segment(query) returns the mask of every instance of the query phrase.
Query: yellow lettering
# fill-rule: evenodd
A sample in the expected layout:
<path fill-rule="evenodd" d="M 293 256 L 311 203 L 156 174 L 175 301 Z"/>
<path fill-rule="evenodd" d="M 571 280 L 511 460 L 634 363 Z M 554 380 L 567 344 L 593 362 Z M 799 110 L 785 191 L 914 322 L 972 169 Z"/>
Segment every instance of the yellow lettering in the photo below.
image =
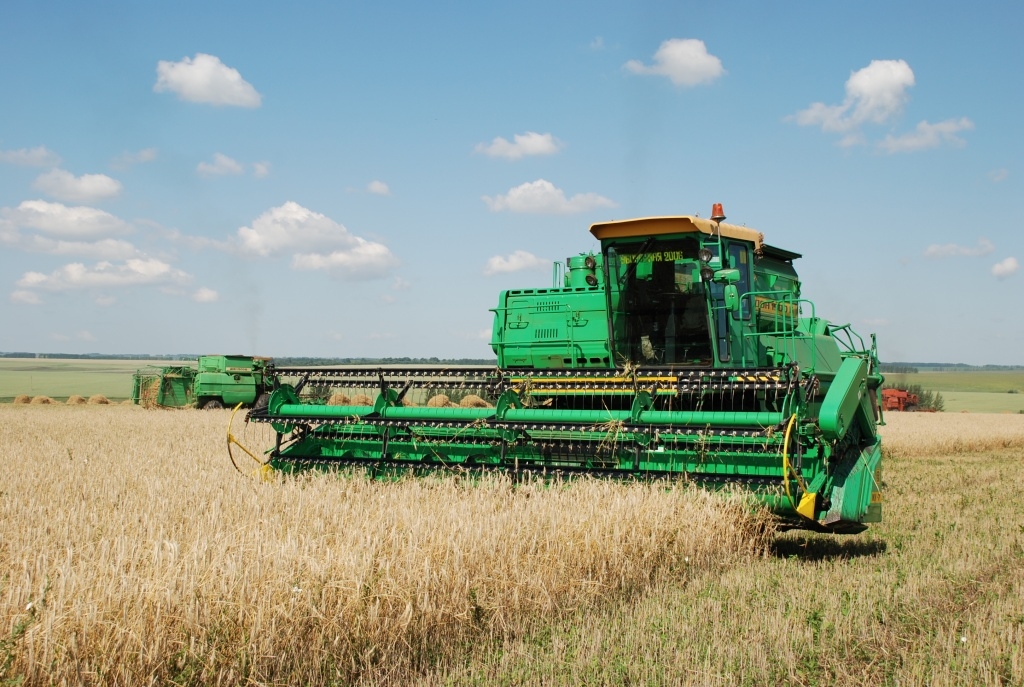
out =
<path fill-rule="evenodd" d="M 798 315 L 799 309 L 793 302 L 779 301 L 758 295 L 755 299 L 755 309 L 763 316 L 769 316 L 794 317 Z"/>
<path fill-rule="evenodd" d="M 642 254 L 623 254 L 619 256 L 620 264 L 627 265 L 645 262 L 675 262 L 686 259 L 683 251 L 654 251 Z"/>

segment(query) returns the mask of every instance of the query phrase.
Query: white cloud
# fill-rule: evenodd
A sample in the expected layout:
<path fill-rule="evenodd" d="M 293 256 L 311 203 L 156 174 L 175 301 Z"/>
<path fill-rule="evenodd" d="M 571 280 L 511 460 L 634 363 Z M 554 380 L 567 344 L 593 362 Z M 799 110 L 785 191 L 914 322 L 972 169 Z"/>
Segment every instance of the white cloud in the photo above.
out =
<path fill-rule="evenodd" d="M 217 291 L 206 287 L 201 287 L 192 294 L 192 300 L 201 303 L 209 303 L 219 301 L 219 295 Z"/>
<path fill-rule="evenodd" d="M 66 206 L 60 203 L 53 203 L 41 200 L 22 201 L 17 208 L 0 208 L 0 219 L 5 219 L 12 225 L 34 229 L 50 234 L 67 238 L 89 238 L 129 233 L 133 228 L 119 218 L 102 210 L 85 206 Z"/>
<path fill-rule="evenodd" d="M 25 251 L 67 256 L 79 256 L 99 260 L 121 260 L 141 256 L 140 251 L 128 241 L 113 239 L 103 239 L 96 241 L 73 241 L 57 240 L 36 235 L 22 237 L 15 245 Z"/>
<path fill-rule="evenodd" d="M 374 180 L 367 185 L 367 191 L 373 194 L 385 196 L 390 195 L 391 192 L 389 186 L 384 181 Z"/>
<path fill-rule="evenodd" d="M 294 250 L 313 249 L 336 245 L 345 246 L 352 245 L 354 238 L 345 227 L 322 214 L 314 212 L 290 200 L 281 206 L 269 209 L 254 220 L 251 227 L 240 227 L 237 232 L 243 252 L 265 257 Z"/>
<path fill-rule="evenodd" d="M 1019 267 L 1019 263 L 1015 257 L 1008 257 L 992 266 L 991 272 L 996 278 L 1001 279 L 1007 278 L 1018 271 Z"/>
<path fill-rule="evenodd" d="M 136 165 L 151 162 L 155 160 L 157 156 L 157 148 L 147 148 L 134 152 L 126 151 L 112 160 L 110 164 L 114 169 L 120 170 L 124 170 Z"/>
<path fill-rule="evenodd" d="M 33 183 L 34 188 L 60 200 L 76 202 L 92 202 L 117 196 L 122 191 L 122 183 L 104 174 L 87 174 L 77 177 L 64 169 L 54 169 L 39 176 Z"/>
<path fill-rule="evenodd" d="M 963 117 L 959 119 L 950 119 L 934 124 L 924 121 L 919 123 L 914 132 L 898 136 L 888 135 L 878 146 L 889 153 L 909 152 L 937 147 L 943 143 L 947 143 L 958 146 L 963 146 L 966 142 L 954 134 L 961 131 L 972 130 L 975 126 L 970 119 Z"/>
<path fill-rule="evenodd" d="M 858 130 L 865 123 L 883 124 L 902 112 L 908 98 L 907 89 L 915 85 L 915 77 L 912 70 L 904 60 L 873 60 L 868 66 L 852 73 L 845 85 L 846 97 L 841 105 L 829 105 L 819 102 L 814 103 L 806 109 L 791 116 L 800 126 L 819 126 L 826 132 L 847 134 L 844 143 L 859 142 Z"/>
<path fill-rule="evenodd" d="M 710 83 L 725 73 L 720 59 L 708 53 L 705 43 L 698 39 L 674 39 L 663 41 L 655 54 L 651 65 L 645 65 L 638 60 L 630 60 L 623 66 L 634 74 L 667 76 L 675 85 L 691 87 L 704 83 Z"/>
<path fill-rule="evenodd" d="M 403 291 L 407 290 L 411 287 L 411 283 L 399 276 L 395 276 L 393 280 L 391 288 L 397 291 Z"/>
<path fill-rule="evenodd" d="M 24 290 L 15 290 L 10 295 L 10 301 L 13 303 L 29 305 L 37 305 L 42 303 L 42 301 L 38 294 L 32 291 Z"/>
<path fill-rule="evenodd" d="M 196 236 L 184 234 L 180 230 L 172 228 L 168 229 L 161 227 L 158 223 L 153 223 L 153 228 L 157 234 L 171 243 L 183 245 L 190 250 L 197 252 L 212 249 L 228 252 L 232 251 L 234 247 L 231 240 L 219 240 L 201 236 Z"/>
<path fill-rule="evenodd" d="M 106 295 L 98 295 L 94 300 L 95 303 L 103 307 L 108 307 L 112 305 L 116 302 L 116 298 L 112 296 Z"/>
<path fill-rule="evenodd" d="M 967 257 L 977 257 L 987 255 L 994 251 L 995 247 L 987 238 L 980 238 L 976 247 L 963 246 L 951 243 L 947 244 L 932 244 L 927 247 L 924 253 L 925 257 L 932 258 Z"/>
<path fill-rule="evenodd" d="M 7 216 L 10 212 L 10 208 L 0 208 L 0 243 L 17 243 L 20 239 L 20 235 L 15 225 Z"/>
<path fill-rule="evenodd" d="M 82 330 L 76 333 L 76 338 L 85 341 L 96 341 L 96 337 L 92 333 L 87 330 Z"/>
<path fill-rule="evenodd" d="M 605 45 L 604 40 L 602 36 L 597 36 L 593 39 L 592 39 L 589 45 L 590 49 L 597 51 L 604 49 Z"/>
<path fill-rule="evenodd" d="M 238 175 L 244 172 L 243 166 L 235 160 L 218 152 L 214 154 L 212 163 L 203 161 L 197 165 L 197 171 L 200 175 L 207 176 Z"/>
<path fill-rule="evenodd" d="M 114 288 L 147 285 L 185 283 L 191 278 L 188 274 L 154 258 L 135 258 L 116 265 L 105 261 L 88 268 L 83 263 L 72 263 L 64 266 L 48 275 L 38 272 L 26 272 L 16 285 L 24 289 L 41 289 L 51 291 L 63 291 L 94 288 Z"/>
<path fill-rule="evenodd" d="M 488 144 L 481 143 L 476 145 L 475 151 L 493 157 L 499 157 L 513 160 L 528 156 L 550 155 L 557 153 L 564 145 L 550 133 L 541 134 L 529 131 L 523 134 L 517 134 L 513 136 L 514 142 L 510 142 L 502 137 L 496 137 Z"/>
<path fill-rule="evenodd" d="M 43 146 L 39 146 L 34 148 L 28 149 L 24 148 L 15 150 L 0 151 L 0 162 L 23 166 L 38 167 L 55 167 L 61 163 L 61 158 L 55 153 Z"/>
<path fill-rule="evenodd" d="M 257 178 L 264 178 L 269 175 L 271 167 L 271 163 L 266 161 L 262 161 L 260 162 L 256 162 L 252 164 L 253 172 L 253 176 Z"/>
<path fill-rule="evenodd" d="M 998 183 L 1003 181 L 1008 178 L 1009 174 L 1009 170 L 1005 168 L 1001 168 L 990 171 L 989 176 L 990 180 L 994 183 Z"/>
<path fill-rule="evenodd" d="M 583 212 L 602 207 L 615 207 L 615 203 L 609 199 L 594 193 L 577 194 L 567 199 L 563 190 L 556 187 L 550 182 L 543 179 L 539 179 L 533 182 L 528 182 L 513 188 L 506 194 L 492 197 L 483 195 L 482 199 L 492 211 L 509 211 L 519 213 L 548 214 L 569 214 Z"/>
<path fill-rule="evenodd" d="M 118 260 L 141 256 L 140 252 L 129 242 L 117 239 L 102 239 L 95 241 L 83 241 L 56 239 L 33 233 L 21 234 L 12 219 L 32 221 L 33 217 L 9 208 L 0 208 L 0 244 L 5 244 L 12 248 L 31 252 L 70 256 L 81 256 L 98 260 Z"/>
<path fill-rule="evenodd" d="M 355 279 L 380 277 L 399 262 L 386 246 L 351 234 L 344 226 L 327 217 L 291 201 L 266 211 L 252 222 L 251 227 L 241 227 L 237 233 L 241 252 L 266 257 L 292 253 L 292 268 L 302 270 L 326 270 L 341 276 Z"/>
<path fill-rule="evenodd" d="M 179 62 L 159 61 L 157 67 L 157 80 L 153 88 L 155 92 L 171 91 L 177 94 L 180 99 L 193 102 L 207 103 L 219 106 L 233 106 L 253 108 L 261 106 L 261 96 L 252 85 L 243 79 L 238 71 L 223 64 L 218 57 L 198 52 L 194 58 L 185 57 Z"/>
<path fill-rule="evenodd" d="M 354 279 L 371 279 L 385 276 L 386 272 L 397 265 L 397 260 L 387 247 L 378 243 L 369 242 L 361 238 L 354 237 L 358 243 L 351 248 L 336 251 L 326 254 L 314 253 L 294 255 L 291 264 L 294 270 L 325 270 L 342 277 Z"/>
<path fill-rule="evenodd" d="M 551 261 L 538 257 L 526 251 L 518 250 L 507 256 L 494 256 L 488 259 L 485 269 L 484 274 L 489 276 L 497 274 L 508 273 L 551 266 Z"/>

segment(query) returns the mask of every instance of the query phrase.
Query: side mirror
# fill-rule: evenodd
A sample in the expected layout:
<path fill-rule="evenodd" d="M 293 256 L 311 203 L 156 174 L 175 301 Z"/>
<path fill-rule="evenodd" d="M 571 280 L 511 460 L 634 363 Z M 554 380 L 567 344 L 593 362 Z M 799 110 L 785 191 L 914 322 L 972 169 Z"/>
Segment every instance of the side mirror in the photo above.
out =
<path fill-rule="evenodd" d="M 733 284 L 729 284 L 724 287 L 723 296 L 726 310 L 732 312 L 738 311 L 740 302 L 738 288 Z"/>

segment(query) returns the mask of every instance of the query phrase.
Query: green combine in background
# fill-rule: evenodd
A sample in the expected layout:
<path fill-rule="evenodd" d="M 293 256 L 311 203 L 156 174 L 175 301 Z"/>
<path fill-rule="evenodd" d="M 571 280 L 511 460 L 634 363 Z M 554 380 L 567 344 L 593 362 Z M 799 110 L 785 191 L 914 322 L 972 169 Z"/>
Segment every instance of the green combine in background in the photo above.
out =
<path fill-rule="evenodd" d="M 711 488 L 740 488 L 776 513 L 787 526 L 835 532 L 857 532 L 881 518 L 881 457 L 878 396 L 882 383 L 873 336 L 870 347 L 849 328 L 818 317 L 813 303 L 803 298 L 793 262 L 800 255 L 766 244 L 758 231 L 725 223 L 720 204 L 709 219 L 687 216 L 654 217 L 593 224 L 590 231 L 601 242 L 600 254 L 582 254 L 556 266 L 554 287 L 502 291 L 495 309 L 492 342 L 498 367 L 397 367 L 266 368 L 274 389 L 266 407 L 250 410 L 246 421 L 272 425 L 277 441 L 260 460 L 276 470 L 360 467 L 382 477 L 438 471 L 489 471 L 550 476 L 590 475 L 624 479 L 679 478 Z"/>
<path fill-rule="evenodd" d="M 212 409 L 241 404 L 248 406 L 257 405 L 261 400 L 265 404 L 269 396 L 265 372 L 269 359 L 249 356 L 231 355 L 206 355 L 198 357 L 197 366 L 185 365 L 144 368 L 136 371 L 133 377 L 132 401 L 139 405 L 169 407 L 194 407 Z"/>

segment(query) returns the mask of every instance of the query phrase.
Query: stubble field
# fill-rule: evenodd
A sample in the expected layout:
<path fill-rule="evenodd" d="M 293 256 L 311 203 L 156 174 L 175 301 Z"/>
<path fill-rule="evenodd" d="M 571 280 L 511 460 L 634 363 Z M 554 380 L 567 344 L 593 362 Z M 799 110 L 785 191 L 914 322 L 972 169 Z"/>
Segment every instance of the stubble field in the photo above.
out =
<path fill-rule="evenodd" d="M 892 413 L 885 431 L 885 522 L 854 538 L 777 532 L 738 503 L 688 489 L 584 482 L 561 488 L 436 480 L 384 484 L 333 476 L 264 482 L 235 473 L 223 450 L 227 412 L 147 411 L 132 406 L 4 406 L 0 411 L 0 682 L 26 684 L 718 684 L 1023 684 L 1024 672 L 1024 416 Z"/>

